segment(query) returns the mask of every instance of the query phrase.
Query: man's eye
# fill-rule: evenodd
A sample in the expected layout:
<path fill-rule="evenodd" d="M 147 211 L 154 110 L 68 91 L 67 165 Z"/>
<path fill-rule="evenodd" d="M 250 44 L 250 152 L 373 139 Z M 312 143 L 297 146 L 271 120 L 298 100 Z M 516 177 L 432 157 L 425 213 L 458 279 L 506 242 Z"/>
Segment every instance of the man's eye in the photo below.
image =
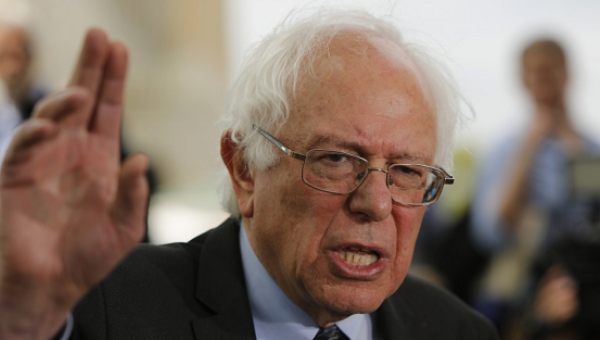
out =
<path fill-rule="evenodd" d="M 399 167 L 394 167 L 394 172 L 397 176 L 412 177 L 419 177 L 419 178 L 423 175 L 422 172 L 417 169 L 405 166 L 397 166 Z"/>
<path fill-rule="evenodd" d="M 344 155 L 340 154 L 325 154 L 327 155 L 323 155 L 320 160 L 323 161 L 327 162 L 336 163 L 344 162 L 348 160 L 348 157 Z"/>
<path fill-rule="evenodd" d="M 400 167 L 396 167 L 396 172 L 406 174 L 419 174 L 419 172 L 414 169 L 410 168 L 406 166 L 398 166 Z"/>
<path fill-rule="evenodd" d="M 411 174 L 420 175 L 420 171 L 419 173 L 417 170 L 407 167 L 400 167 L 400 169 L 403 173 L 407 174 Z"/>

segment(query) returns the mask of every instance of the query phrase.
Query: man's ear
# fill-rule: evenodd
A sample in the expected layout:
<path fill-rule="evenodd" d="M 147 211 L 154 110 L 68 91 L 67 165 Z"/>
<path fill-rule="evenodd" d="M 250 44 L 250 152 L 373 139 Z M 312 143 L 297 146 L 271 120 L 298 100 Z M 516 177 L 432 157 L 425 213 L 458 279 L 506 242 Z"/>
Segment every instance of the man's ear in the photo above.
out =
<path fill-rule="evenodd" d="M 222 159 L 229 172 L 233 187 L 236 194 L 240 211 L 243 217 L 253 217 L 254 201 L 254 181 L 250 169 L 245 161 L 242 148 L 231 139 L 231 131 L 226 131 L 221 137 L 221 148 L 220 150 Z"/>

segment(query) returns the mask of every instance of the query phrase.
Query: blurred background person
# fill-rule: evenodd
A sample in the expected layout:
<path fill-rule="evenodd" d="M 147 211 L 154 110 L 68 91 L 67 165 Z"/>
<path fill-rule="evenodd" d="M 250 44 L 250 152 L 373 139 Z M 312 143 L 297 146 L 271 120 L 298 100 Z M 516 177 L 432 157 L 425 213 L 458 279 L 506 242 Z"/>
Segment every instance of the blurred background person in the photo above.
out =
<path fill-rule="evenodd" d="M 0 98 L 0 156 L 11 135 L 12 130 L 22 121 L 30 117 L 35 105 L 47 92 L 40 84 L 35 81 L 33 69 L 34 58 L 32 38 L 26 19 L 9 13 L 0 13 L 0 81 L 3 94 Z"/>
<path fill-rule="evenodd" d="M 34 56 L 32 48 L 31 36 L 25 24 L 3 20 L 0 16 L 0 78 L 5 86 L 8 99 L 15 106 L 19 113 L 22 120 L 29 118 L 36 103 L 48 93 L 39 83 L 36 83 L 33 72 L 33 60 Z"/>
<path fill-rule="evenodd" d="M 567 56 L 561 44 L 552 39 L 543 38 L 530 42 L 521 53 L 521 72 L 523 85 L 533 104 L 533 111 L 524 129 L 515 129 L 485 158 L 480 173 L 471 215 L 471 232 L 477 247 L 491 256 L 492 260 L 485 274 L 475 306 L 498 325 L 501 329 L 506 327 L 510 313 L 530 299 L 535 300 L 530 319 L 535 321 L 537 329 L 541 324 L 557 330 L 574 318 L 579 308 L 578 289 L 575 278 L 564 268 L 556 268 L 534 275 L 532 263 L 566 239 L 586 239 L 595 232 L 591 226 L 595 208 L 589 201 L 572 196 L 569 183 L 569 160 L 582 155 L 600 155 L 600 146 L 596 141 L 580 132 L 573 126 L 566 96 L 569 77 Z M 523 296 L 529 285 L 539 281 L 538 289 Z"/>

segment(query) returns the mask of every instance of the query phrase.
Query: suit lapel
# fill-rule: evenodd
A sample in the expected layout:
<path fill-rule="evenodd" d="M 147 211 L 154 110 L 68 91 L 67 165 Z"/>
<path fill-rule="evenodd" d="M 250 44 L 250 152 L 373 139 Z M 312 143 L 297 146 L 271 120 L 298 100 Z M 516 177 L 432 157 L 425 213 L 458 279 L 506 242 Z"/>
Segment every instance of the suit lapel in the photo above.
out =
<path fill-rule="evenodd" d="M 380 307 L 375 313 L 375 321 L 377 332 L 382 339 L 415 340 L 407 331 L 408 328 L 405 322 L 410 319 L 408 310 L 403 312 L 399 310 L 399 306 L 395 305 L 389 298 L 384 301 Z"/>
<path fill-rule="evenodd" d="M 193 321 L 194 334 L 198 340 L 205 339 L 255 339 L 253 323 L 243 272 L 239 242 L 239 222 L 230 218 L 220 226 L 209 233 L 205 241 L 200 255 L 197 282 L 196 298 L 205 306 L 214 312 L 214 315 Z"/>

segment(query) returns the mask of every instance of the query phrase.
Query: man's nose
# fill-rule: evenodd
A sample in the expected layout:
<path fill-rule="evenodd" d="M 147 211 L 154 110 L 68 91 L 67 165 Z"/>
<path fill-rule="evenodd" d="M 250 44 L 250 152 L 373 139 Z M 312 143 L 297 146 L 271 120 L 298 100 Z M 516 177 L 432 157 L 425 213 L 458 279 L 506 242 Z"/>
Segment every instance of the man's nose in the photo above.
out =
<path fill-rule="evenodd" d="M 382 221 L 390 215 L 392 208 L 392 204 L 391 194 L 386 184 L 387 176 L 384 169 L 376 168 L 369 168 L 369 172 L 366 174 L 367 178 L 364 181 L 349 197 L 350 201 L 349 205 L 350 209 L 353 213 L 360 214 L 367 216 L 374 221 Z"/>

